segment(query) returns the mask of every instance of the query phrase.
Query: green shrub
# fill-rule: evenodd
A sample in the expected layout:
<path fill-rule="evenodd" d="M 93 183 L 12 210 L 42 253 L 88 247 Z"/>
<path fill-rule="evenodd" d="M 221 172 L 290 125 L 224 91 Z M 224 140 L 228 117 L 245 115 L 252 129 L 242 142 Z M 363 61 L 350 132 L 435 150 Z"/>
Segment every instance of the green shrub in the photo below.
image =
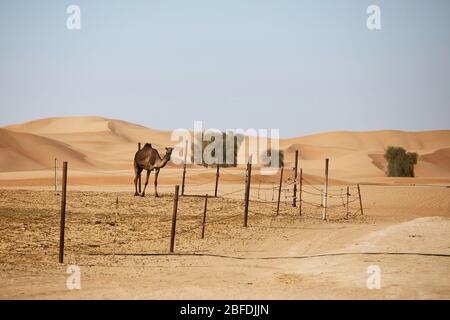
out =
<path fill-rule="evenodd" d="M 388 163 L 387 175 L 390 177 L 414 177 L 414 167 L 417 163 L 418 155 L 415 153 L 407 152 L 404 148 L 400 147 L 396 147 L 390 146 L 385 150 L 385 154 L 384 156 Z"/>

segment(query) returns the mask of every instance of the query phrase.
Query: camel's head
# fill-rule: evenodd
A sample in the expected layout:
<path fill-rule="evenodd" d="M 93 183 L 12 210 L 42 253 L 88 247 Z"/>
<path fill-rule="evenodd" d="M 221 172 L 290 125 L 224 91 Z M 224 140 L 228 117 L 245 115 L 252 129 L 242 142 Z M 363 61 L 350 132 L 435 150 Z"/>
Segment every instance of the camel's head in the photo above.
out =
<path fill-rule="evenodd" d="M 167 147 L 165 148 L 166 152 L 165 156 L 169 161 L 171 156 L 171 155 L 173 151 L 173 148 L 169 147 L 168 149 Z"/>

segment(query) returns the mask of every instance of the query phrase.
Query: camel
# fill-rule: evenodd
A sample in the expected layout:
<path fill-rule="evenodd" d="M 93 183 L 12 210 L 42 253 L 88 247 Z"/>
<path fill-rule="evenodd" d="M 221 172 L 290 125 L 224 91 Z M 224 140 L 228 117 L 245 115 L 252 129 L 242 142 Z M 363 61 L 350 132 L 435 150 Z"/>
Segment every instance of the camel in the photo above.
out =
<path fill-rule="evenodd" d="M 134 180 L 135 190 L 135 196 L 138 196 L 137 185 L 138 178 L 143 170 L 147 170 L 146 180 L 143 191 L 141 195 L 143 197 L 145 196 L 145 192 L 148 182 L 151 171 L 155 169 L 155 179 L 154 183 L 155 189 L 155 197 L 159 197 L 157 190 L 157 181 L 160 169 L 166 165 L 170 159 L 173 149 L 174 148 L 166 148 L 166 153 L 162 159 L 157 150 L 153 148 L 151 144 L 146 143 L 142 149 L 136 152 L 134 159 L 134 168 L 135 176 Z"/>

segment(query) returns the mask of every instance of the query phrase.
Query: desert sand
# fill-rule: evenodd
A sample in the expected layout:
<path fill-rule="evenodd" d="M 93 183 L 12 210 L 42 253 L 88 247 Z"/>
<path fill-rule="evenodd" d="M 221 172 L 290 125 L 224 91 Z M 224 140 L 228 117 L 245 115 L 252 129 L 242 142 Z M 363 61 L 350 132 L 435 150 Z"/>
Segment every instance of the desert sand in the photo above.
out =
<path fill-rule="evenodd" d="M 66 118 L 51 118 L 10 126 L 0 129 L 0 147 L 2 151 L 0 161 L 0 172 L 29 171 L 48 169 L 53 169 L 53 161 L 55 157 L 70 162 L 73 169 L 92 171 L 106 171 L 132 169 L 130 165 L 138 142 L 149 142 L 162 153 L 165 147 L 176 145 L 171 140 L 171 132 L 155 130 L 122 121 L 96 117 L 68 117 Z M 301 165 L 307 173 L 323 176 L 323 159 L 327 157 L 332 159 L 333 179 L 364 179 L 385 177 L 384 171 L 386 164 L 382 156 L 387 146 L 401 146 L 412 152 L 417 152 L 420 156 L 416 171 L 416 178 L 445 178 L 450 180 L 450 129 L 440 131 L 414 132 L 388 131 L 360 132 L 332 132 L 296 138 L 282 139 L 279 144 L 285 154 L 286 166 L 293 166 L 294 150 L 300 150 Z"/>
<path fill-rule="evenodd" d="M 186 180 L 186 197 L 180 197 L 175 254 L 168 254 L 173 200 L 173 185 L 181 183 L 182 167 L 171 164 L 161 170 L 158 189 L 162 197 L 153 197 L 153 173 L 145 198 L 134 197 L 132 161 L 138 142 L 150 142 L 163 153 L 166 146 L 173 146 L 169 131 L 158 131 L 122 121 L 95 117 L 46 119 L 0 128 L 0 299 L 89 299 L 135 298 L 140 299 L 382 299 L 450 299 L 450 130 L 421 132 L 380 131 L 372 132 L 333 132 L 280 140 L 280 145 L 285 154 L 285 172 L 280 211 L 276 214 L 276 186 L 280 176 L 261 176 L 256 169 L 253 177 L 248 228 L 243 227 L 243 195 L 244 167 L 226 168 L 221 171 L 218 198 L 209 198 L 205 238 L 200 239 L 204 198 L 196 195 L 213 194 L 215 169 L 189 165 Z M 383 152 L 388 145 L 401 146 L 420 155 L 415 178 L 385 178 Z M 60 189 L 53 191 L 54 158 L 69 162 L 65 259 L 64 265 L 58 263 Z M 300 163 L 305 179 L 302 196 L 302 213 L 292 205 L 292 169 L 295 150 L 300 150 Z M 324 160 L 330 157 L 329 221 L 322 220 L 321 195 Z M 68 265 L 78 265 L 81 271 L 81 290 L 69 290 L 66 286 Z M 377 265 L 381 270 L 381 289 L 367 289 L 367 267 Z M 361 184 L 361 197 L 364 210 L 360 211 L 356 185 Z M 351 193 L 347 218 L 345 191 L 348 185 Z"/>

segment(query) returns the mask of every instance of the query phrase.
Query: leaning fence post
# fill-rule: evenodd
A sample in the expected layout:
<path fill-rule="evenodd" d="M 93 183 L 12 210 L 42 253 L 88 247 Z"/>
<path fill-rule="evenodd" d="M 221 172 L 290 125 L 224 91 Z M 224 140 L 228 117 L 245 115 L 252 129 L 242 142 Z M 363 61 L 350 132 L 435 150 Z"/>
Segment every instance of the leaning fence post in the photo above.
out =
<path fill-rule="evenodd" d="M 346 197 L 346 219 L 348 219 L 349 213 L 349 194 L 350 196 L 349 191 L 349 186 L 347 186 Z"/>
<path fill-rule="evenodd" d="M 181 196 L 184 196 L 185 183 L 186 169 L 187 158 L 188 150 L 188 141 L 186 140 L 185 144 L 184 159 L 183 170 L 182 179 Z"/>
<path fill-rule="evenodd" d="M 292 206 L 295 207 L 296 207 L 297 195 L 297 186 L 298 162 L 298 150 L 296 150 L 295 153 L 295 159 L 294 176 L 293 194 L 293 199 Z"/>
<path fill-rule="evenodd" d="M 302 213 L 302 183 L 303 179 L 302 174 L 302 168 L 300 168 L 300 172 L 299 185 L 299 214 L 301 217 Z"/>
<path fill-rule="evenodd" d="M 171 230 L 170 247 L 170 253 L 173 253 L 174 251 L 175 236 L 176 226 L 176 218 L 177 214 L 178 200 L 179 187 L 177 184 L 175 187 L 174 201 L 173 206 L 172 226 Z"/>
<path fill-rule="evenodd" d="M 65 223 L 66 201 L 66 195 L 67 173 L 67 162 L 63 162 L 63 167 L 62 186 L 61 207 L 60 231 L 59 252 L 59 263 L 63 263 L 64 257 L 64 243 Z"/>
<path fill-rule="evenodd" d="M 250 196 L 251 173 L 252 167 L 252 156 L 250 156 L 247 165 L 246 180 L 245 199 L 244 221 L 244 227 L 247 227 L 248 217 L 249 200 Z"/>
<path fill-rule="evenodd" d="M 323 220 L 327 220 L 327 205 L 328 187 L 328 176 L 329 158 L 325 159 L 325 176 L 324 189 L 323 208 Z"/>
<path fill-rule="evenodd" d="M 218 162 L 217 165 L 216 173 L 215 188 L 215 192 L 214 197 L 217 197 L 218 186 L 219 176 L 219 172 L 220 168 L 219 170 L 220 166 Z"/>
<path fill-rule="evenodd" d="M 283 176 L 283 172 L 284 168 L 282 167 L 281 169 L 280 178 L 278 194 L 277 206 L 277 210 L 276 214 L 278 217 L 279 212 L 280 202 L 281 194 L 282 182 Z"/>
<path fill-rule="evenodd" d="M 204 209 L 203 218 L 202 227 L 202 231 L 201 238 L 204 239 L 205 228 L 206 220 L 207 206 L 208 198 L 208 194 L 206 194 L 205 198 Z"/>
<path fill-rule="evenodd" d="M 140 195 L 141 193 L 141 174 L 139 174 L 138 179 L 138 189 Z M 138 151 L 142 150 L 141 149 L 141 144 L 139 141 L 138 146 Z"/>
<path fill-rule="evenodd" d="M 363 211 L 362 199 L 361 198 L 360 186 L 361 185 L 357 184 L 359 198 L 360 206 L 361 213 L 362 215 L 364 214 Z"/>

